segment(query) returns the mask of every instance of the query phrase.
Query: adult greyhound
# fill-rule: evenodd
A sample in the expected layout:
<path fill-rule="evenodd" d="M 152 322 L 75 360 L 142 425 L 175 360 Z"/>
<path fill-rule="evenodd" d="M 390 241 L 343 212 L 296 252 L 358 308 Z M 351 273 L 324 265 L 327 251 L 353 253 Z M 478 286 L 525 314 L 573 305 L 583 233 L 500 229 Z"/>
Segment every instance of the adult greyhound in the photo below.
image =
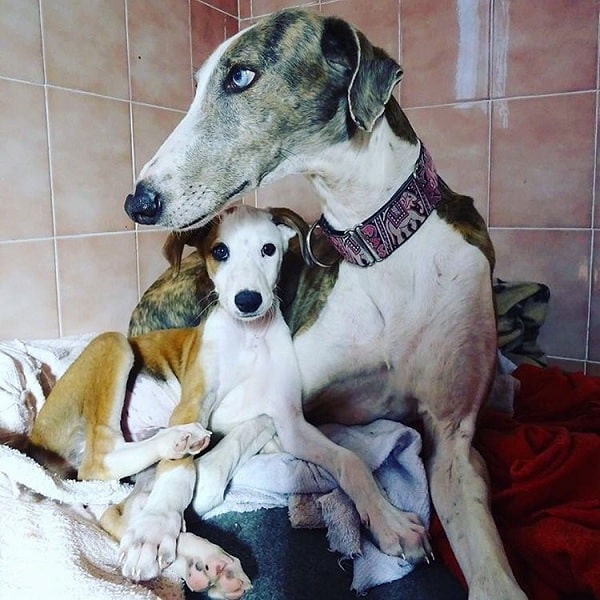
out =
<path fill-rule="evenodd" d="M 427 468 L 433 502 L 466 578 L 471 600 L 526 599 L 511 571 L 491 514 L 485 464 L 471 445 L 480 408 L 489 391 L 495 372 L 496 333 L 491 281 L 494 256 L 488 233 L 470 198 L 455 194 L 436 174 L 431 159 L 391 93 L 403 74 L 398 64 L 347 22 L 298 9 L 277 12 L 221 44 L 196 74 L 197 92 L 188 113 L 140 173 L 134 194 L 127 197 L 125 209 L 134 221 L 182 230 L 199 227 L 243 193 L 293 173 L 305 173 L 313 183 L 322 201 L 322 216 L 317 225 L 343 257 L 337 277 L 322 306 L 295 335 L 294 344 L 300 366 L 306 415 L 345 424 L 365 423 L 378 418 L 401 420 L 419 417 L 424 424 Z M 403 554 L 403 528 L 367 522 L 383 551 L 397 555 Z"/>

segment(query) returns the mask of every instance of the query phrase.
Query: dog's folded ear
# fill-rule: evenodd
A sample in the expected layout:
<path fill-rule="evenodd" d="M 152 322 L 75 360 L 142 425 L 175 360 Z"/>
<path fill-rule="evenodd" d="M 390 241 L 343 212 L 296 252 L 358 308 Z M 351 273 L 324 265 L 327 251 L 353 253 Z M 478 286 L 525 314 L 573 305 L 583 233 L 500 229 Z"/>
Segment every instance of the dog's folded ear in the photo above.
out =
<path fill-rule="evenodd" d="M 177 277 L 180 270 L 184 247 L 187 245 L 198 249 L 200 248 L 207 234 L 212 227 L 213 223 L 212 221 L 203 227 L 197 229 L 186 231 L 172 231 L 168 236 L 163 245 L 162 251 L 163 255 L 167 260 L 173 271 L 173 277 Z"/>
<path fill-rule="evenodd" d="M 381 49 L 372 45 L 363 34 L 348 23 L 335 17 L 325 19 L 321 46 L 325 59 L 331 64 L 344 69 L 350 77 L 347 90 L 348 108 L 350 116 L 357 126 L 366 131 L 370 132 L 378 118 L 382 115 L 396 85 L 401 79 L 403 73 L 401 67 Z"/>

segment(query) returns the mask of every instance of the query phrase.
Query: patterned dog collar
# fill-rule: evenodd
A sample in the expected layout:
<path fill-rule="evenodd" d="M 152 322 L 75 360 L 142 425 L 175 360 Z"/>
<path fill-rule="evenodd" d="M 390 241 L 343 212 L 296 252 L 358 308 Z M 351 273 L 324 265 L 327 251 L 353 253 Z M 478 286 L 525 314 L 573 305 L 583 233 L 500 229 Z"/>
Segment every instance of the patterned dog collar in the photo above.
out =
<path fill-rule="evenodd" d="M 323 215 L 311 228 L 311 233 L 315 226 L 319 227 L 339 254 L 347 261 L 362 267 L 367 267 L 386 258 L 415 233 L 433 211 L 441 199 L 436 172 L 430 155 L 421 142 L 421 151 L 412 174 L 402 185 L 382 208 L 358 225 L 343 232 L 333 229 Z"/>

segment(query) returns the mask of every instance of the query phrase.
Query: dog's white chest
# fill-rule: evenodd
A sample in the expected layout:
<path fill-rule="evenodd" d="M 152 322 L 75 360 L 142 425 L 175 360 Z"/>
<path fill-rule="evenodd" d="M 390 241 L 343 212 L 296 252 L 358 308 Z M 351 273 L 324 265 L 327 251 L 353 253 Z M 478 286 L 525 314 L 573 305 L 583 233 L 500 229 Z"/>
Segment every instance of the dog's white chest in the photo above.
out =
<path fill-rule="evenodd" d="M 209 429 L 219 433 L 226 433 L 239 423 L 263 414 L 271 414 L 283 402 L 299 402 L 299 374 L 289 331 L 279 312 L 264 323 L 241 323 L 224 314 L 212 319 L 205 333 L 210 349 L 204 359 L 211 364 L 206 366 L 212 380 L 210 386 L 214 391 L 214 406 L 209 421 Z"/>

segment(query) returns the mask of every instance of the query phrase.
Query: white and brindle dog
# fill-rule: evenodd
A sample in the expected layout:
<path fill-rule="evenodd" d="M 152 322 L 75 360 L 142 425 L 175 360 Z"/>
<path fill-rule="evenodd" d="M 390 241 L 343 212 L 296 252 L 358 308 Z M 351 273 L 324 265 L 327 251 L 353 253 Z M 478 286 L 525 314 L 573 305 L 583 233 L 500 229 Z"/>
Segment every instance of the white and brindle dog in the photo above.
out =
<path fill-rule="evenodd" d="M 470 199 L 453 192 L 435 173 L 432 161 L 391 93 L 403 74 L 398 64 L 345 21 L 298 10 L 287 10 L 272 15 L 221 44 L 197 73 L 197 92 L 188 113 L 141 172 L 134 193 L 126 199 L 125 209 L 134 221 L 182 230 L 202 225 L 243 193 L 292 173 L 303 173 L 312 180 L 321 198 L 323 215 L 317 225 L 344 257 L 317 310 L 310 313 L 294 337 L 307 416 L 346 424 L 365 423 L 381 417 L 399 420 L 421 418 L 425 427 L 426 463 L 433 502 L 467 580 L 471 600 L 525 599 L 512 573 L 490 511 L 485 464 L 471 445 L 479 413 L 495 376 L 496 334 L 491 279 L 494 257 L 486 227 Z M 413 536 L 403 515 L 384 500 L 372 483 L 355 497 L 362 519 L 383 551 L 392 555 L 427 553 L 424 536 Z M 198 316 L 184 313 L 177 324 L 184 325 Z M 293 304 L 301 307 L 305 297 L 299 292 Z M 350 470 L 342 475 L 351 481 L 356 475 Z"/>

